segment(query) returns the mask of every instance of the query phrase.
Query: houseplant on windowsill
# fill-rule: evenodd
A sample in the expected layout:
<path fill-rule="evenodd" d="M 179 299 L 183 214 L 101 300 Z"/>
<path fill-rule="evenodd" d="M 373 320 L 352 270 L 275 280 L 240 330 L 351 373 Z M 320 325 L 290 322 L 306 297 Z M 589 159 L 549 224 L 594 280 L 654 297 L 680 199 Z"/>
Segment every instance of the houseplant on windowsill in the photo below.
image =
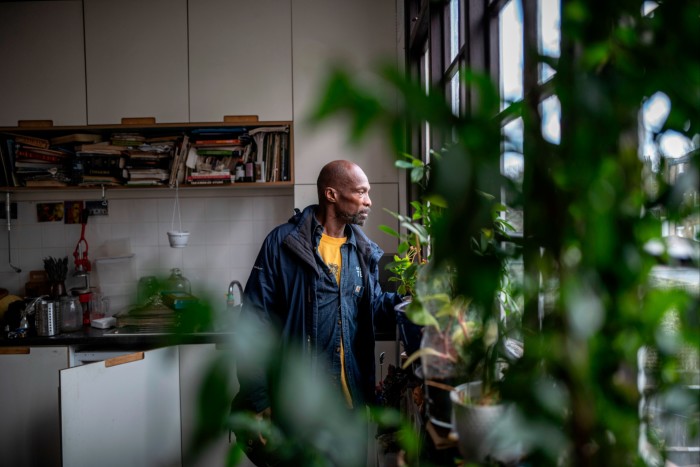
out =
<path fill-rule="evenodd" d="M 438 267 L 430 263 L 432 229 L 440 220 L 446 205 L 439 197 L 422 197 L 411 203 L 412 213 L 408 216 L 392 213 L 399 221 L 405 232 L 399 233 L 386 226 L 379 227 L 386 233 L 400 239 L 394 261 L 386 267 L 394 274 L 389 280 L 398 283 L 398 292 L 408 296 L 408 300 L 397 307 L 397 316 L 408 357 L 403 367 L 415 365 L 415 369 L 424 378 L 428 404 L 428 415 L 434 424 L 447 428 L 452 428 L 450 393 L 458 384 L 475 379 L 481 380 L 486 393 L 495 392 L 496 359 L 503 354 L 508 333 L 512 332 L 504 318 L 512 317 L 515 304 L 511 292 L 511 284 L 505 264 L 507 254 L 501 247 L 501 242 L 509 238 L 507 232 L 513 228 L 500 216 L 505 207 L 496 202 L 494 197 L 482 192 L 480 196 L 491 208 L 491 221 L 480 230 L 478 238 L 471 238 L 471 249 L 477 255 L 499 261 L 501 270 L 499 292 L 498 314 L 481 314 L 476 306 L 471 306 L 471 299 L 455 293 L 456 268 L 447 262 Z M 424 194 L 431 165 L 403 153 L 403 159 L 397 161 L 395 166 L 409 171 L 410 179 Z M 432 157 L 438 161 L 442 154 L 433 152 Z"/>
<path fill-rule="evenodd" d="M 407 358 L 405 365 L 410 365 L 420 361 L 429 401 L 428 410 L 432 422 L 443 427 L 453 428 L 451 394 L 459 384 L 478 380 L 483 393 L 482 404 L 495 403 L 499 400 L 498 387 L 508 360 L 522 355 L 522 349 L 512 335 L 518 331 L 520 312 L 514 294 L 505 261 L 506 252 L 500 247 L 500 242 L 506 238 L 510 227 L 499 215 L 503 206 L 493 203 L 493 226 L 482 230 L 479 239 L 472 239 L 472 248 L 481 255 L 490 255 L 500 257 L 502 266 L 497 303 L 493 304 L 494 309 L 487 312 L 468 298 L 455 292 L 456 269 L 451 265 L 443 265 L 440 269 L 428 264 L 418 275 L 415 295 L 412 302 L 407 307 L 407 316 L 413 322 L 423 326 L 423 334 L 420 349 Z M 493 197 L 482 195 L 493 202 Z"/>

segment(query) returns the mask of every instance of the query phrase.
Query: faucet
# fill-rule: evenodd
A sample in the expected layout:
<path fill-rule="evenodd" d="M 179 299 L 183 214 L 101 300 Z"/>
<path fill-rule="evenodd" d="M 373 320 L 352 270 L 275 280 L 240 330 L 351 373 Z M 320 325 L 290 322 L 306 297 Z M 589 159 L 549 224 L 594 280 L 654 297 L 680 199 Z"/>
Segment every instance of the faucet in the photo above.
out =
<path fill-rule="evenodd" d="M 240 282 L 236 280 L 232 280 L 228 286 L 227 299 L 227 309 L 230 311 L 234 311 L 242 306 L 243 294 L 243 288 Z M 238 304 L 236 304 L 234 294 L 234 288 L 238 288 L 240 300 Z"/>

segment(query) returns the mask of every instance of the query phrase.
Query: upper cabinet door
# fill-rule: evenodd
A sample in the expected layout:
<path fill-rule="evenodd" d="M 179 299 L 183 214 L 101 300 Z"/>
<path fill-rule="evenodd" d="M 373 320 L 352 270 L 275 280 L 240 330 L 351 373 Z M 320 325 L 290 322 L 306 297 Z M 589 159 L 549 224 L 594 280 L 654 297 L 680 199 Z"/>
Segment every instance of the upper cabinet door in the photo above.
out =
<path fill-rule="evenodd" d="M 188 122 L 187 0 L 84 0 L 85 10 L 85 51 L 87 75 L 87 104 L 89 124 L 107 124 L 120 123 L 123 117 L 155 117 L 157 123 Z"/>
<path fill-rule="evenodd" d="M 225 115 L 258 115 L 262 121 L 292 120 L 292 89 L 291 0 L 189 0 L 190 117 L 192 121 L 221 121 Z"/>
<path fill-rule="evenodd" d="M 86 125 L 85 66 L 83 47 L 83 25 L 82 2 L 77 0 L 56 2 L 37 1 L 0 3 L 0 16 L 2 23 L 0 30 L 0 55 L 3 60 L 3 70 L 0 74 L 0 126 L 16 126 L 19 120 L 53 120 L 55 125 Z"/>

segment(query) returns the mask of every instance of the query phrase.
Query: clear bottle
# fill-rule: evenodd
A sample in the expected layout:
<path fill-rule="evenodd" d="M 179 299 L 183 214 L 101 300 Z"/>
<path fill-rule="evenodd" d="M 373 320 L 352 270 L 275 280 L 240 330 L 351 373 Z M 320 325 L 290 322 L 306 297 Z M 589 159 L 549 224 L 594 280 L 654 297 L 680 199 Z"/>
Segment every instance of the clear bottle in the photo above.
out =
<path fill-rule="evenodd" d="M 59 307 L 61 320 L 60 325 L 60 332 L 72 332 L 80 330 L 83 324 L 83 309 L 78 296 L 64 296 L 60 298 Z"/>
<path fill-rule="evenodd" d="M 166 290 L 169 292 L 187 293 L 191 293 L 190 281 L 182 275 L 182 271 L 178 268 L 173 268 L 169 277 L 166 282 Z"/>

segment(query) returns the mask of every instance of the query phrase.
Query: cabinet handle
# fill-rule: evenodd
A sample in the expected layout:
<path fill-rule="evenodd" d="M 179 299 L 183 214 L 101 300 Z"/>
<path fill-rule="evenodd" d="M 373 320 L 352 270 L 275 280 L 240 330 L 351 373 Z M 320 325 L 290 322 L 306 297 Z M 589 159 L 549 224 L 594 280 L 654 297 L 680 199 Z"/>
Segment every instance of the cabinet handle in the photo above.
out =
<path fill-rule="evenodd" d="M 25 128 L 40 128 L 53 127 L 53 120 L 18 120 L 18 127 Z"/>
<path fill-rule="evenodd" d="M 105 360 L 105 367 L 110 367 L 119 365 L 139 360 L 143 360 L 144 356 L 144 351 L 138 352 L 126 355 L 115 357 Z"/>
<path fill-rule="evenodd" d="M 0 347 L 0 355 L 19 355 L 30 354 L 30 347 Z"/>
<path fill-rule="evenodd" d="M 135 117 L 133 118 L 121 118 L 121 124 L 126 125 L 152 125 L 157 123 L 155 117 Z"/>
<path fill-rule="evenodd" d="M 231 123 L 254 122 L 259 122 L 259 115 L 239 115 L 241 116 L 226 115 L 223 119 L 224 123 Z"/>

